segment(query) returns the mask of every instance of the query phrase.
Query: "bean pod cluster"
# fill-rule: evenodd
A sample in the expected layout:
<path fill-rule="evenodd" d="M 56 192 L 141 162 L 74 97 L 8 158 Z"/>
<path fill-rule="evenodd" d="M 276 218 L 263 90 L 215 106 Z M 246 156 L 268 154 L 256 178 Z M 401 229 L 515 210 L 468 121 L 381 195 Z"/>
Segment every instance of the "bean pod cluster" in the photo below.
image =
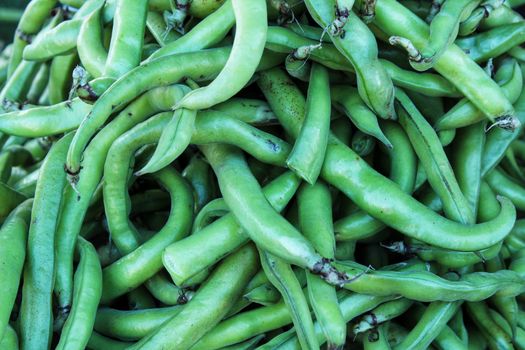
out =
<path fill-rule="evenodd" d="M 0 23 L 17 22 L 13 42 L 2 47 L 0 61 L 0 349 L 118 350 L 315 349 L 525 349 L 525 74 L 525 20 L 520 14 L 521 0 L 34 0 L 21 12 L 0 7 Z"/>

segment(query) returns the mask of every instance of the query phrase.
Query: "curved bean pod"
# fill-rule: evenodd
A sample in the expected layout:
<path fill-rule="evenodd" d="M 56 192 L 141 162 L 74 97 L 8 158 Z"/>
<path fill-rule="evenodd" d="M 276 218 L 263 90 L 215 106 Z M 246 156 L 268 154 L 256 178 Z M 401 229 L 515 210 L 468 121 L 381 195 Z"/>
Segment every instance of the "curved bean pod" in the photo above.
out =
<path fill-rule="evenodd" d="M 175 283 L 179 285 L 202 270 L 210 266 L 249 240 L 249 236 L 244 232 L 236 221 L 235 217 L 230 213 L 217 220 L 203 229 L 182 240 L 174 243 L 167 247 L 163 254 L 163 264 L 170 274 Z M 284 209 L 295 193 L 300 183 L 300 179 L 293 173 L 289 171 L 281 175 L 268 184 L 263 189 L 263 193 L 270 204 L 278 213 Z M 210 253 L 203 255 L 196 253 L 204 249 Z"/>
<path fill-rule="evenodd" d="M 33 61 L 46 61 L 56 56 L 66 54 L 72 52 L 75 48 L 77 44 L 77 39 L 82 21 L 77 19 L 67 21 L 63 22 L 47 32 L 45 36 L 40 36 L 29 45 L 25 47 L 22 56 L 24 60 Z"/>
<path fill-rule="evenodd" d="M 492 246 L 502 240 L 510 231 L 515 219 L 515 210 L 508 199 L 501 197 L 502 210 L 496 219 L 483 224 L 473 225 L 462 225 L 443 218 L 405 193 L 395 184 L 368 166 L 366 162 L 333 136 L 330 136 L 326 156 L 321 175 L 327 181 L 339 189 L 362 209 L 386 224 L 409 236 L 443 248 L 465 251 L 474 251 Z M 258 84 L 285 130 L 291 135 L 298 135 L 304 111 L 304 98 L 292 81 L 279 69 L 261 72 Z M 476 241 L 468 240 L 468 236 L 476 237 Z"/>
<path fill-rule="evenodd" d="M 230 51 L 229 47 L 191 53 L 169 56 L 155 60 L 134 69 L 121 78 L 106 91 L 95 103 L 92 110 L 83 120 L 76 133 L 69 151 L 66 165 L 69 173 L 75 175 L 80 171 L 80 160 L 85 147 L 98 128 L 103 125 L 111 113 L 118 111 L 140 94 L 152 88 L 170 85 L 184 77 L 188 77 L 195 80 L 208 80 L 220 71 L 227 60 Z M 263 69 L 276 63 L 275 56 L 268 56 L 268 60 L 263 59 L 259 68 Z"/>
<path fill-rule="evenodd" d="M 485 119 L 483 112 L 476 107 L 476 106 L 466 98 L 461 100 L 453 107 L 436 121 L 434 127 L 438 130 L 443 130 L 452 129 L 469 125 Z M 518 99 L 522 90 L 523 80 L 523 76 L 520 68 L 515 60 L 506 60 L 497 71 L 495 78 L 504 93 L 513 104 Z M 507 136 L 510 131 L 506 126 L 507 120 L 496 121 L 496 125 L 501 125 Z"/>
<path fill-rule="evenodd" d="M 523 22 L 503 25 L 479 34 L 460 39 L 456 41 L 456 46 L 457 45 L 466 52 L 471 59 L 477 62 L 483 62 L 490 58 L 500 56 L 512 48 L 521 44 L 525 41 L 525 23 Z"/>
<path fill-rule="evenodd" d="M 386 135 L 393 145 L 393 149 L 385 148 L 390 157 L 390 178 L 402 188 L 405 192 L 409 193 L 413 191 L 416 174 L 416 156 L 414 151 L 406 134 L 398 124 L 390 123 L 383 123 L 383 128 Z M 386 227 L 385 224 L 371 216 L 366 211 L 358 211 L 338 220 L 334 224 L 334 228 L 338 242 L 366 238 L 378 232 Z"/>
<path fill-rule="evenodd" d="M 103 270 L 103 278 L 104 288 L 101 302 L 105 303 L 135 288 L 158 272 L 162 266 L 161 256 L 163 249 L 173 242 L 188 234 L 191 226 L 193 203 L 193 198 L 189 187 L 175 170 L 167 168 L 160 171 L 158 175 L 163 185 L 171 191 L 178 190 L 177 192 L 172 193 L 172 199 L 174 206 L 167 222 L 161 231 L 155 235 L 149 240 L 125 256 Z"/>
<path fill-rule="evenodd" d="M 99 332 L 104 335 L 128 341 L 138 340 L 146 336 L 164 323 L 178 314 L 183 310 L 184 306 L 178 305 L 169 307 L 146 309 L 127 311 L 119 310 L 106 307 L 98 308 L 94 326 L 94 330 Z"/>
<path fill-rule="evenodd" d="M 172 318 L 155 331 L 134 345 L 129 349 L 157 349 L 161 346 L 166 349 L 189 349 L 224 317 L 241 293 L 244 287 L 255 273 L 259 267 L 257 263 L 257 254 L 253 245 L 246 245 L 227 258 L 217 267 L 204 285 L 198 291 L 195 296 L 184 308 L 179 314 Z"/>
<path fill-rule="evenodd" d="M 416 62 L 410 61 L 411 65 L 417 70 L 426 70 L 433 67 L 435 61 L 439 59 L 448 46 L 455 42 L 459 29 L 460 22 L 468 18 L 474 9 L 477 7 L 481 0 L 472 1 L 472 0 L 454 0 L 452 1 L 445 1 L 440 7 L 439 11 L 430 23 L 429 28 L 430 32 L 427 45 L 422 48 L 421 53 L 421 61 Z"/>
<path fill-rule="evenodd" d="M 62 208 L 60 221 L 57 228 L 56 253 L 56 276 L 55 293 L 58 297 L 58 305 L 63 309 L 67 309 L 71 302 L 73 277 L 73 255 L 75 244 L 91 200 L 102 177 L 106 156 L 111 145 L 117 138 L 135 125 L 159 111 L 169 110 L 175 101 L 183 96 L 179 85 L 174 85 L 153 89 L 145 93 L 130 104 L 113 119 L 93 140 L 86 149 L 83 160 L 85 177 L 80 178 L 75 187 L 67 186 L 64 193 L 64 204 Z"/>
<path fill-rule="evenodd" d="M 34 0 L 26 7 L 22 16 L 18 23 L 13 42 L 12 52 L 9 61 L 8 72 L 8 76 L 10 78 L 22 60 L 23 50 L 30 42 L 34 34 L 35 34 L 41 29 L 57 2 L 57 0 Z"/>
<path fill-rule="evenodd" d="M 75 276 L 74 301 L 69 315 L 61 332 L 60 339 L 56 349 L 85 349 L 91 334 L 95 320 L 96 313 L 102 292 L 102 273 L 100 263 L 95 249 L 92 244 L 80 237 L 79 236 L 77 248 L 80 256 L 80 261 Z"/>
<path fill-rule="evenodd" d="M 166 45 L 155 52 L 145 61 L 147 62 L 159 58 L 179 53 L 195 51 L 211 47 L 220 42 L 230 30 L 235 23 L 235 18 L 232 6 L 231 0 L 228 0 L 218 9 L 205 18 L 198 24 L 182 37 Z"/>
<path fill-rule="evenodd" d="M 348 86 L 333 86 L 331 89 L 331 94 L 334 105 L 342 110 L 352 121 L 355 126 L 363 132 L 373 136 L 383 143 L 387 148 L 392 148 L 392 144 L 383 133 L 378 123 L 377 116 L 366 106 L 364 102 L 359 96 L 355 88 Z"/>
<path fill-rule="evenodd" d="M 484 178 L 493 190 L 500 195 L 507 196 L 517 208 L 521 210 L 525 210 L 525 189 L 509 176 L 500 170 L 501 169 L 496 168 L 489 173 Z"/>
<path fill-rule="evenodd" d="M 334 1 L 305 0 L 305 3 L 309 12 L 321 28 L 330 28 L 328 32 L 334 44 L 347 60 L 350 61 L 356 73 L 359 94 L 365 103 L 381 117 L 387 119 L 395 119 L 394 104 L 394 90 L 392 81 L 385 70 L 378 61 L 378 52 L 377 45 L 372 33 L 364 23 L 350 9 L 342 3 Z"/>
<path fill-rule="evenodd" d="M 249 169 L 242 155 L 232 147 L 219 145 L 200 146 L 207 159 L 216 173 L 221 191 L 227 204 L 234 215 L 246 232 L 259 247 L 266 250 L 288 262 L 306 268 L 319 275 L 329 283 L 339 285 L 345 277 L 332 268 L 329 262 L 321 257 L 307 240 L 287 221 L 274 210 L 266 200 L 257 181 Z M 264 225 L 258 224 L 263 221 L 269 223 Z M 245 196 L 247 192 L 251 196 Z"/>
<path fill-rule="evenodd" d="M 434 69 L 450 81 L 490 119 L 503 118 L 515 119 L 512 105 L 495 82 L 490 79 L 475 62 L 470 59 L 458 46 L 451 45 L 435 63 Z M 377 0 L 375 23 L 383 32 L 390 36 L 400 35 L 406 37 L 413 42 L 416 47 L 422 47 L 426 45 L 429 31 L 428 26 L 414 14 L 394 0 Z"/>
<path fill-rule="evenodd" d="M 236 23 L 236 32 L 234 41 L 230 55 L 225 65 L 219 74 L 208 86 L 194 90 L 187 94 L 174 108 L 201 109 L 208 108 L 218 103 L 223 102 L 234 95 L 247 84 L 253 75 L 262 56 L 266 39 L 267 26 L 266 11 L 266 5 L 264 0 L 253 0 L 248 2 L 239 0 L 231 0 Z"/>

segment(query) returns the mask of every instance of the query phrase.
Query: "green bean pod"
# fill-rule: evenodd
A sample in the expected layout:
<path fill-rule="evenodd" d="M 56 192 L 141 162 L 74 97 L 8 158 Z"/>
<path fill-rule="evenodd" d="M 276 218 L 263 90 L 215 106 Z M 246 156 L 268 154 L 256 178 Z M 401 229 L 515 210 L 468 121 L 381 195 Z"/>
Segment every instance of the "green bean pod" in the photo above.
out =
<path fill-rule="evenodd" d="M 306 104 L 306 113 L 304 123 L 301 128 L 301 131 L 286 161 L 287 166 L 309 183 L 314 184 L 318 178 L 324 158 L 326 148 L 330 123 L 330 116 L 331 110 L 329 81 L 327 69 L 320 65 L 313 64 L 310 74 L 310 80 Z"/>
<path fill-rule="evenodd" d="M 292 147 L 281 139 L 252 126 L 248 124 L 225 115 L 221 112 L 209 110 L 199 112 L 196 119 L 190 143 L 198 145 L 204 145 L 214 143 L 222 143 L 234 145 L 242 149 L 255 158 L 265 163 L 271 164 L 283 167 Z"/>
<path fill-rule="evenodd" d="M 195 217 L 192 228 L 192 233 L 198 232 L 213 222 L 217 219 L 220 218 L 229 213 L 229 209 L 222 198 L 219 198 L 212 200 L 202 207 L 202 208 Z"/>
<path fill-rule="evenodd" d="M 488 13 L 480 24 L 480 28 L 484 30 L 490 30 L 490 29 L 508 24 L 517 23 L 523 21 L 522 15 L 516 11 L 512 9 L 501 1 L 495 4 L 492 0 L 493 7 Z"/>
<path fill-rule="evenodd" d="M 305 296 L 299 283 L 289 264 L 278 258 L 266 252 L 259 250 L 259 255 L 261 259 L 261 264 L 270 282 L 279 290 L 288 309 L 291 315 L 293 323 L 296 328 L 298 337 L 302 348 L 307 349 L 318 349 L 319 345 L 315 336 L 313 327 L 313 323 Z"/>
<path fill-rule="evenodd" d="M 498 118 L 507 118 L 515 122 L 514 112 L 511 104 L 496 83 L 489 78 L 476 63 L 469 58 L 460 48 L 454 45 L 450 45 L 440 58 L 435 63 L 434 69 L 450 81 L 486 115 L 492 122 Z M 407 38 L 418 48 L 426 46 L 429 31 L 428 26 L 414 14 L 394 0 L 377 0 L 375 23 L 383 32 L 390 36 L 403 36 Z"/>
<path fill-rule="evenodd" d="M 128 184 L 129 172 L 123 172 L 122 167 L 133 169 L 134 156 L 139 148 L 154 142 L 158 137 L 162 129 L 166 124 L 169 114 L 167 113 L 162 113 L 145 121 L 118 138 L 109 149 L 104 168 L 104 181 L 103 188 L 104 208 L 107 218 L 108 228 L 114 243 L 122 254 L 127 254 L 133 252 L 140 244 L 139 235 L 138 231 L 128 218 L 131 208 L 131 202 L 128 191 Z M 174 184 L 181 186 L 180 191 L 184 191 L 186 187 L 184 181 L 179 181 Z M 171 198 L 171 205 L 177 205 L 175 198 Z M 164 177 L 160 176 L 161 184 Z M 174 193 L 179 192 L 174 189 Z M 166 182 L 162 185 L 166 186 Z M 125 202 L 125 206 L 121 205 Z"/>
<path fill-rule="evenodd" d="M 390 123 L 383 123 L 383 128 L 388 138 L 393 143 L 393 148 L 385 148 L 390 158 L 390 177 L 394 182 L 398 183 L 403 190 L 411 193 L 414 189 L 414 183 L 416 176 L 416 156 L 409 139 L 406 134 L 398 124 Z M 334 224 L 334 228 L 337 240 L 341 242 L 369 237 L 385 228 L 384 224 L 371 216 L 365 211 L 360 210 L 338 220 Z"/>
<path fill-rule="evenodd" d="M 135 288 L 150 278 L 161 269 L 162 265 L 161 256 L 164 249 L 174 241 L 179 239 L 188 234 L 191 226 L 193 205 L 191 192 L 188 186 L 183 179 L 174 169 L 166 168 L 159 173 L 159 179 L 163 184 L 172 194 L 172 203 L 175 207 L 163 229 L 149 240 L 125 256 L 103 270 L 103 279 L 104 287 L 101 302 L 106 303 L 130 290 Z M 177 188 L 177 192 L 173 191 Z"/>
<path fill-rule="evenodd" d="M 11 104 L 16 103 L 21 103 L 26 99 L 26 95 L 29 89 L 30 82 L 38 72 L 41 63 L 22 60 L 6 83 L 2 88 L 0 92 L 0 101 L 2 109 L 8 111 Z"/>
<path fill-rule="evenodd" d="M 21 278 L 25 256 L 26 254 L 25 249 L 30 220 L 32 200 L 26 200 L 14 209 L 5 220 L 0 230 L 0 239 L 2 243 L 0 245 L 1 271 L 4 281 L 2 288 L 0 308 L 0 339 L 3 338 L 7 331 L 10 317 L 15 301 Z"/>
<path fill-rule="evenodd" d="M 191 140 L 192 132 L 195 125 L 195 120 L 197 115 L 197 111 L 184 108 L 174 111 L 172 118 L 165 127 L 160 137 L 156 148 L 153 154 L 146 164 L 135 174 L 139 176 L 157 171 L 168 165 L 176 159 L 188 146 Z"/>
<path fill-rule="evenodd" d="M 411 62 L 411 65 L 417 70 L 426 70 L 432 67 L 435 61 L 440 58 L 443 53 L 456 39 L 459 29 L 460 22 L 468 18 L 472 12 L 479 4 L 480 0 L 473 1 L 469 0 L 454 1 L 445 1 L 441 6 L 439 11 L 432 20 L 429 27 L 430 32 L 428 41 L 428 45 L 421 50 L 421 61 L 417 62 Z"/>
<path fill-rule="evenodd" d="M 158 137 L 168 114 L 154 117 L 118 138 L 109 150 L 105 166 L 104 197 L 108 226 L 112 239 L 121 253 L 126 254 L 130 253 L 140 245 L 140 241 L 138 231 L 128 219 L 131 203 L 127 190 L 127 184 L 128 174 L 117 170 L 123 164 L 133 164 L 133 155 L 137 149 L 145 144 L 154 142 Z M 174 195 L 179 192 L 184 193 L 187 189 L 187 185 L 180 179 L 176 173 L 166 169 L 153 176 L 169 191 L 172 197 L 172 205 L 174 212 L 180 211 L 184 212 L 188 210 L 186 202 L 178 203 L 181 198 Z M 155 296 L 170 304 L 178 303 L 179 295 L 184 293 L 181 289 L 169 284 L 162 276 L 157 275 L 147 281 L 147 286 Z M 160 227 L 157 238 L 162 241 L 172 239 L 177 239 L 187 233 L 185 229 L 173 226 Z M 169 216 L 167 225 L 173 225 L 173 217 Z M 176 293 L 173 297 L 169 297 L 169 291 Z M 118 203 L 128 203 L 124 208 Z M 165 232 L 173 231 L 171 236 Z"/>
<path fill-rule="evenodd" d="M 508 199 L 500 198 L 503 209 L 497 218 L 486 223 L 475 225 L 462 225 L 448 220 L 438 215 L 405 193 L 397 186 L 371 168 L 351 150 L 334 137 L 330 136 L 326 155 L 321 175 L 326 180 L 355 202 L 360 208 L 394 228 L 412 237 L 440 247 L 454 250 L 473 251 L 486 248 L 499 242 L 509 233 L 515 219 L 515 210 Z M 284 128 L 291 135 L 298 135 L 304 111 L 304 98 L 292 81 L 278 69 L 274 69 L 260 73 L 259 85 Z M 466 240 L 467 236 L 476 237 L 476 242 Z"/>
<path fill-rule="evenodd" d="M 334 105 L 342 110 L 352 121 L 358 129 L 365 133 L 375 137 L 389 148 L 392 148 L 392 144 L 384 134 L 380 127 L 376 116 L 365 104 L 358 94 L 356 89 L 346 86 L 335 86 L 331 88 L 331 93 Z"/>
<path fill-rule="evenodd" d="M 200 214 L 200 211 L 205 205 L 211 201 L 215 194 L 215 185 L 212 177 L 211 168 L 207 162 L 203 159 L 201 155 L 197 154 L 190 159 L 188 164 L 182 172 L 182 176 L 192 185 L 194 193 L 195 212 Z M 193 227 L 191 231 L 195 231 Z M 194 224 L 195 224 L 196 218 Z"/>
<path fill-rule="evenodd" d="M 471 59 L 477 62 L 483 62 L 490 58 L 499 56 L 505 53 L 512 48 L 523 43 L 525 40 L 525 22 L 502 25 L 479 34 L 460 39 L 456 41 L 456 46 L 457 45 L 466 52 Z"/>
<path fill-rule="evenodd" d="M 111 145 L 117 138 L 135 125 L 159 111 L 169 110 L 175 101 L 183 95 L 179 85 L 174 85 L 154 89 L 142 95 L 117 115 L 93 140 L 86 149 L 83 160 L 85 167 L 84 171 L 88 176 L 80 178 L 74 186 L 66 186 L 64 197 L 64 204 L 61 211 L 61 218 L 57 230 L 56 250 L 57 254 L 55 293 L 59 296 L 58 303 L 62 309 L 70 305 L 72 292 L 73 266 L 73 255 L 76 239 L 79 233 L 92 197 L 102 177 L 106 155 Z"/>
<path fill-rule="evenodd" d="M 148 11 L 146 21 L 146 26 L 150 33 L 155 39 L 160 46 L 163 47 L 172 42 L 180 38 L 181 36 L 179 33 L 173 30 L 168 30 L 165 22 L 163 17 L 160 13 L 152 11 Z"/>
<path fill-rule="evenodd" d="M 0 340 L 0 346 L 2 349 L 11 350 L 18 350 L 19 348 L 19 343 L 18 336 L 15 330 L 9 324 L 3 334 L 3 336 Z"/>
<path fill-rule="evenodd" d="M 224 216 L 203 229 L 179 241 L 172 244 L 166 248 L 163 254 L 163 264 L 170 274 L 174 282 L 179 285 L 202 270 L 210 266 L 218 261 L 225 255 L 230 253 L 249 240 L 249 236 L 244 232 L 236 221 L 234 216 L 231 213 Z M 289 171 L 278 177 L 268 184 L 263 189 L 263 193 L 268 201 L 277 212 L 282 211 L 294 195 L 300 183 L 300 179 L 293 173 Z M 198 251 L 206 250 L 208 254 L 197 254 Z"/>
<path fill-rule="evenodd" d="M 112 32 L 111 41 L 104 71 L 104 76 L 108 76 L 117 79 L 134 68 L 139 65 L 143 45 L 147 11 L 148 0 L 136 0 L 131 3 L 121 0 L 117 0 Z"/>
<path fill-rule="evenodd" d="M 73 303 L 72 307 L 61 333 L 59 342 L 56 349 L 85 349 L 91 334 L 95 320 L 96 313 L 102 292 L 102 273 L 100 263 L 95 249 L 92 244 L 80 237 L 79 236 L 77 246 L 80 256 L 80 261 L 75 274 L 75 283 Z"/>
<path fill-rule="evenodd" d="M 414 301 L 404 298 L 400 298 L 385 303 L 380 305 L 369 313 L 362 316 L 360 320 L 353 328 L 353 333 L 356 335 L 370 330 L 379 325 L 383 323 L 391 320 L 401 315 L 407 311 L 412 305 Z"/>
<path fill-rule="evenodd" d="M 475 303 L 466 303 L 466 309 L 470 317 L 486 338 L 491 348 L 504 349 L 513 349 L 510 336 L 493 320 L 490 314 L 490 310 L 484 302 L 477 302 Z"/>
<path fill-rule="evenodd" d="M 461 306 L 462 301 L 456 301 L 447 303 L 441 302 L 432 302 L 426 309 L 419 319 L 415 327 L 411 330 L 403 341 L 393 349 L 426 349 L 430 344 L 442 331 L 446 327 L 448 322 Z"/>
<path fill-rule="evenodd" d="M 335 240 L 332 221 L 331 196 L 328 187 L 322 181 L 318 180 L 317 184 L 311 185 L 304 184 L 299 191 L 297 201 L 299 209 L 299 219 L 301 230 L 307 239 L 311 241 L 315 248 L 324 256 L 330 259 L 334 259 L 335 255 Z M 334 287 L 329 285 L 317 276 L 307 273 L 308 293 L 310 303 L 318 321 L 327 339 L 329 348 L 340 348 L 344 346 L 346 338 L 346 324 L 342 316 L 337 300 L 336 291 Z"/>
<path fill-rule="evenodd" d="M 247 293 L 243 295 L 243 300 L 249 303 L 254 303 L 266 306 L 275 304 L 280 301 L 281 297 L 281 293 L 270 283 L 266 283 L 251 290 Z"/>
<path fill-rule="evenodd" d="M 328 32 L 335 46 L 352 65 L 356 73 L 358 90 L 360 96 L 366 104 L 382 118 L 389 119 L 395 119 L 394 102 L 394 90 L 392 80 L 378 60 L 378 48 L 373 34 L 368 28 L 351 10 L 346 4 L 334 1 L 307 0 L 305 3 L 309 12 L 321 28 L 329 28 Z"/>
<path fill-rule="evenodd" d="M 146 336 L 162 325 L 162 324 L 178 314 L 183 310 L 184 306 L 178 305 L 169 307 L 146 309 L 127 311 L 119 310 L 106 307 L 98 308 L 94 326 L 94 330 L 104 335 L 127 341 L 131 341 L 138 340 Z"/>
<path fill-rule="evenodd" d="M 66 55 L 53 57 L 50 68 L 50 77 L 48 87 L 49 102 L 53 105 L 65 101 L 69 98 L 69 93 L 72 81 L 72 73 L 77 64 L 78 57 L 77 52 Z"/>
<path fill-rule="evenodd" d="M 95 78 L 101 77 L 104 72 L 104 68 L 106 64 L 107 56 L 107 52 L 102 42 L 103 30 L 102 15 L 104 7 L 102 5 L 96 9 L 83 20 L 78 35 L 77 44 L 77 48 L 80 61 L 87 71 L 91 75 Z"/>
<path fill-rule="evenodd" d="M 76 98 L 71 101 L 62 102 L 51 106 L 42 106 L 24 110 L 14 111 L 0 115 L 0 131 L 13 135 L 35 138 L 36 137 L 41 137 L 57 135 L 77 128 L 80 124 L 84 115 L 91 110 L 91 106 Z"/>
<path fill-rule="evenodd" d="M 42 64 L 39 69 L 35 76 L 32 84 L 30 88 L 27 93 L 27 102 L 37 104 L 39 100 L 44 92 L 47 86 L 49 78 L 50 70 L 50 66 L 46 64 Z"/>
<path fill-rule="evenodd" d="M 219 49 L 212 49 L 205 52 L 199 52 L 168 56 L 137 67 L 125 75 L 109 88 L 95 103 L 92 110 L 78 128 L 68 154 L 67 167 L 69 173 L 74 176 L 80 171 L 80 159 L 86 145 L 97 130 L 108 119 L 110 114 L 121 109 L 129 102 L 142 93 L 154 87 L 167 86 L 185 77 L 198 80 L 208 80 L 213 76 L 218 73 L 227 60 L 230 51 L 229 47 Z M 259 68 L 264 68 L 276 64 L 275 56 L 268 56 L 269 60 L 263 59 Z M 129 91 L 135 92 L 129 95 Z"/>
<path fill-rule="evenodd" d="M 475 301 L 483 300 L 495 294 L 505 296 L 513 296 L 521 293 L 524 288 L 521 276 L 509 270 L 503 270 L 493 273 L 477 272 L 463 275 L 457 280 L 448 280 L 427 271 L 406 272 L 381 270 L 370 272 L 363 266 L 357 268 L 355 263 L 346 262 L 334 264 L 345 272 L 354 280 L 345 284 L 344 288 L 360 293 L 380 296 L 395 295 L 400 295 L 413 300 L 422 301 L 456 301 L 460 300 Z M 378 284 L 389 287 L 379 289 Z"/>
<path fill-rule="evenodd" d="M 443 209 L 447 217 L 453 220 L 466 224 L 475 222 L 474 216 L 460 188 L 447 157 L 435 132 L 403 91 L 397 89 L 396 96 L 400 103 L 398 111 L 400 123 L 407 133 L 418 156 L 425 170 L 429 183 L 440 198 L 443 204 Z"/>
<path fill-rule="evenodd" d="M 294 227 L 274 210 L 266 200 L 257 181 L 249 169 L 245 160 L 239 152 L 231 147 L 219 145 L 209 145 L 200 147 L 216 173 L 221 191 L 227 204 L 234 215 L 249 236 L 260 247 L 290 263 L 306 268 L 319 275 L 329 283 L 338 285 L 344 277 L 331 267 L 330 263 L 316 252 L 314 248 Z M 269 224 L 263 225 L 257 224 L 263 221 Z M 251 196 L 245 196 L 247 192 Z"/>
<path fill-rule="evenodd" d="M 244 287 L 255 273 L 259 267 L 257 263 L 257 254 L 253 245 L 246 245 L 227 258 L 215 269 L 213 273 L 205 283 L 198 291 L 195 296 L 183 309 L 180 313 L 172 318 L 155 331 L 147 336 L 129 349 L 157 349 L 161 346 L 166 349 L 189 349 L 224 317 L 240 295 Z"/>
<path fill-rule="evenodd" d="M 58 220 L 59 212 L 62 200 L 62 195 L 66 180 L 63 170 L 63 165 L 67 151 L 73 135 L 68 134 L 55 144 L 50 150 L 39 171 L 28 237 L 26 262 L 24 272 L 24 282 L 22 292 L 21 319 L 21 345 L 29 349 L 48 348 L 51 341 L 53 319 L 52 308 L 52 299 L 54 271 L 54 236 Z"/>
<path fill-rule="evenodd" d="M 46 61 L 56 56 L 71 53 L 75 48 L 77 44 L 77 39 L 82 21 L 77 19 L 73 19 L 61 23 L 47 32 L 45 36 L 40 36 L 29 45 L 25 47 L 22 56 L 24 60 L 33 61 Z"/>
<path fill-rule="evenodd" d="M 10 78 L 22 60 L 23 50 L 30 42 L 33 36 L 41 29 L 57 2 L 57 0 L 33 0 L 25 9 L 23 15 L 18 23 L 14 38 L 12 51 L 9 62 L 8 75 Z"/>
<path fill-rule="evenodd" d="M 498 168 L 497 168 L 488 173 L 484 178 L 492 189 L 498 194 L 506 197 L 510 199 L 517 209 L 524 210 L 525 208 L 525 190 L 518 182 Z"/>
<path fill-rule="evenodd" d="M 453 145 L 456 151 L 452 159 L 452 164 L 460 188 L 464 195 L 475 218 L 477 215 L 480 190 L 482 178 L 481 177 L 482 157 L 485 144 L 485 124 L 481 122 L 461 129 L 457 133 L 457 138 Z"/>
<path fill-rule="evenodd" d="M 230 30 L 235 23 L 235 18 L 231 0 L 228 0 L 215 11 L 205 18 L 187 33 L 180 38 L 166 45 L 155 52 L 145 61 L 147 62 L 162 57 L 184 52 L 189 52 L 212 47 L 222 40 Z"/>
<path fill-rule="evenodd" d="M 267 30 L 266 7 L 264 0 L 253 0 L 249 2 L 235 0 L 231 0 L 236 24 L 236 31 L 231 53 L 223 68 L 216 78 L 208 85 L 205 87 L 194 90 L 183 97 L 183 99 L 173 108 L 202 109 L 208 108 L 218 103 L 225 101 L 240 91 L 248 82 L 255 72 L 263 53 Z"/>

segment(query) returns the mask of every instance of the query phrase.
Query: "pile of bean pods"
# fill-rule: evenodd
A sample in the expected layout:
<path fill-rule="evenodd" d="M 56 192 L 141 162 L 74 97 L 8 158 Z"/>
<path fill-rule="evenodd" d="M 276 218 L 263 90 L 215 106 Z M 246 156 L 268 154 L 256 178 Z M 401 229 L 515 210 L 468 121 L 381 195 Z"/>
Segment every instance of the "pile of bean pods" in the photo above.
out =
<path fill-rule="evenodd" d="M 525 96 L 525 21 L 518 11 L 524 0 L 32 0 L 23 11 L 12 43 L 4 46 L 0 59 L 0 350 L 165 349 L 183 350 L 300 349 L 525 349 Z"/>

